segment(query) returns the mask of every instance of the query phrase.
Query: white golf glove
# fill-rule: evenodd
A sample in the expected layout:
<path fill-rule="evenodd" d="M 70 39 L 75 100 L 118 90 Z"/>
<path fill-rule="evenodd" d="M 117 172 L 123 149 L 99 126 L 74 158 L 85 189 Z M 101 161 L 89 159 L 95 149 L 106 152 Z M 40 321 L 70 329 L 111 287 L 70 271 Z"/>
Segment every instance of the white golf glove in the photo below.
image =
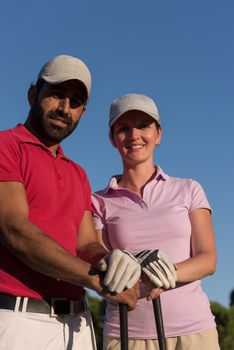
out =
<path fill-rule="evenodd" d="M 127 289 L 131 288 L 136 284 L 139 279 L 141 275 L 141 267 L 136 258 L 131 254 L 124 250 L 115 249 L 99 261 L 98 265 L 98 269 L 103 272 L 106 272 L 103 282 L 110 292 L 121 293 L 125 288 Z"/>
<path fill-rule="evenodd" d="M 141 266 L 142 270 L 148 277 L 151 282 L 158 288 L 168 289 L 171 288 L 175 288 L 177 279 L 176 266 L 168 257 L 163 251 L 159 250 L 149 251 L 151 250 L 146 250 L 139 253 L 134 254 L 138 261 Z"/>

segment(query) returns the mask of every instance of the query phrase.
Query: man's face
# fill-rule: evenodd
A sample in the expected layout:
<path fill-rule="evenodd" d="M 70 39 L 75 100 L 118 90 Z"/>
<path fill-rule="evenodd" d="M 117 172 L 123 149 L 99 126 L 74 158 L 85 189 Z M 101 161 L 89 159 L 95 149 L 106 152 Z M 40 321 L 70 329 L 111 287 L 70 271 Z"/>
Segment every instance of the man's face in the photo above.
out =
<path fill-rule="evenodd" d="M 35 90 L 33 97 L 30 102 L 31 108 L 29 114 L 29 119 L 32 129 L 43 142 L 48 145 L 58 144 L 65 138 L 73 132 L 78 124 L 81 117 L 85 110 L 85 103 L 86 101 L 84 88 L 81 83 L 75 80 L 71 80 L 55 85 L 44 83 L 39 92 Z"/>

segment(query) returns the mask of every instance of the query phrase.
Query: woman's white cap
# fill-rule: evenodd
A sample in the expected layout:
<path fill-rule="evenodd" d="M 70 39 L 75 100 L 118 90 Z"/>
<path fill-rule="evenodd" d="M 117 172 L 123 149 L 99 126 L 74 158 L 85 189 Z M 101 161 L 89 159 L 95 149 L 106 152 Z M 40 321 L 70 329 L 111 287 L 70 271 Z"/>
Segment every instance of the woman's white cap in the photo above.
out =
<path fill-rule="evenodd" d="M 141 111 L 147 114 L 157 121 L 159 125 L 161 125 L 160 118 L 157 107 L 155 103 L 152 99 L 145 95 L 141 94 L 127 94 L 122 96 L 121 96 L 114 100 L 111 105 L 110 109 L 109 118 L 109 127 L 112 127 L 115 122 L 125 113 L 132 110 L 136 110 Z"/>

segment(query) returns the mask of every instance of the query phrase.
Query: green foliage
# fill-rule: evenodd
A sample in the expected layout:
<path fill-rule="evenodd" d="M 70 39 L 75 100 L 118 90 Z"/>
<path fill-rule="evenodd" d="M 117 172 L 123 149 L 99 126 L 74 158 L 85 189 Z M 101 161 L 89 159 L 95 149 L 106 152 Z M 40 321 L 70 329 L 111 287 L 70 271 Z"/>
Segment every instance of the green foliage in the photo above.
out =
<path fill-rule="evenodd" d="M 226 335 L 223 341 L 223 350 L 234 350 L 234 304 L 229 310 L 229 322 L 227 326 L 226 333 Z"/>
<path fill-rule="evenodd" d="M 234 306 L 234 289 L 233 289 L 230 294 L 230 307 Z"/>
<path fill-rule="evenodd" d="M 97 350 L 102 350 L 103 332 L 104 316 L 105 312 L 106 304 L 105 300 L 95 297 L 90 296 L 87 292 L 87 297 L 90 309 L 92 316 L 94 327 L 97 345 Z"/>
<path fill-rule="evenodd" d="M 219 341 L 221 349 L 225 349 L 223 346 L 224 339 L 227 337 L 227 329 L 229 322 L 230 317 L 229 314 L 229 310 L 218 303 L 216 302 L 211 302 L 211 309 L 214 316 L 215 316 L 215 320 L 217 325 L 217 329 L 219 337 Z"/>
<path fill-rule="evenodd" d="M 234 350 L 234 305 L 229 309 L 224 307 L 218 303 L 216 302 L 212 302 L 211 305 L 211 309 L 215 317 L 218 332 L 219 336 L 219 341 L 221 350 Z"/>

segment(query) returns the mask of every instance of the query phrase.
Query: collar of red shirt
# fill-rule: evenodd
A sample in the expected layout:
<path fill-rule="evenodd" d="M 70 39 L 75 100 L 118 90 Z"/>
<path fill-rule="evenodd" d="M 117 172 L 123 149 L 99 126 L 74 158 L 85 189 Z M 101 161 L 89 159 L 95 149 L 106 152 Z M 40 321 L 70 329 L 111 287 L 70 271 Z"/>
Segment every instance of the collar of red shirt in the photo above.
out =
<path fill-rule="evenodd" d="M 47 151 L 51 152 L 45 145 L 22 124 L 20 123 L 13 129 L 12 130 L 13 134 L 23 143 L 32 143 L 41 147 Z M 70 161 L 64 154 L 62 149 L 60 145 L 58 145 L 58 157 L 66 159 L 68 161 Z"/>

